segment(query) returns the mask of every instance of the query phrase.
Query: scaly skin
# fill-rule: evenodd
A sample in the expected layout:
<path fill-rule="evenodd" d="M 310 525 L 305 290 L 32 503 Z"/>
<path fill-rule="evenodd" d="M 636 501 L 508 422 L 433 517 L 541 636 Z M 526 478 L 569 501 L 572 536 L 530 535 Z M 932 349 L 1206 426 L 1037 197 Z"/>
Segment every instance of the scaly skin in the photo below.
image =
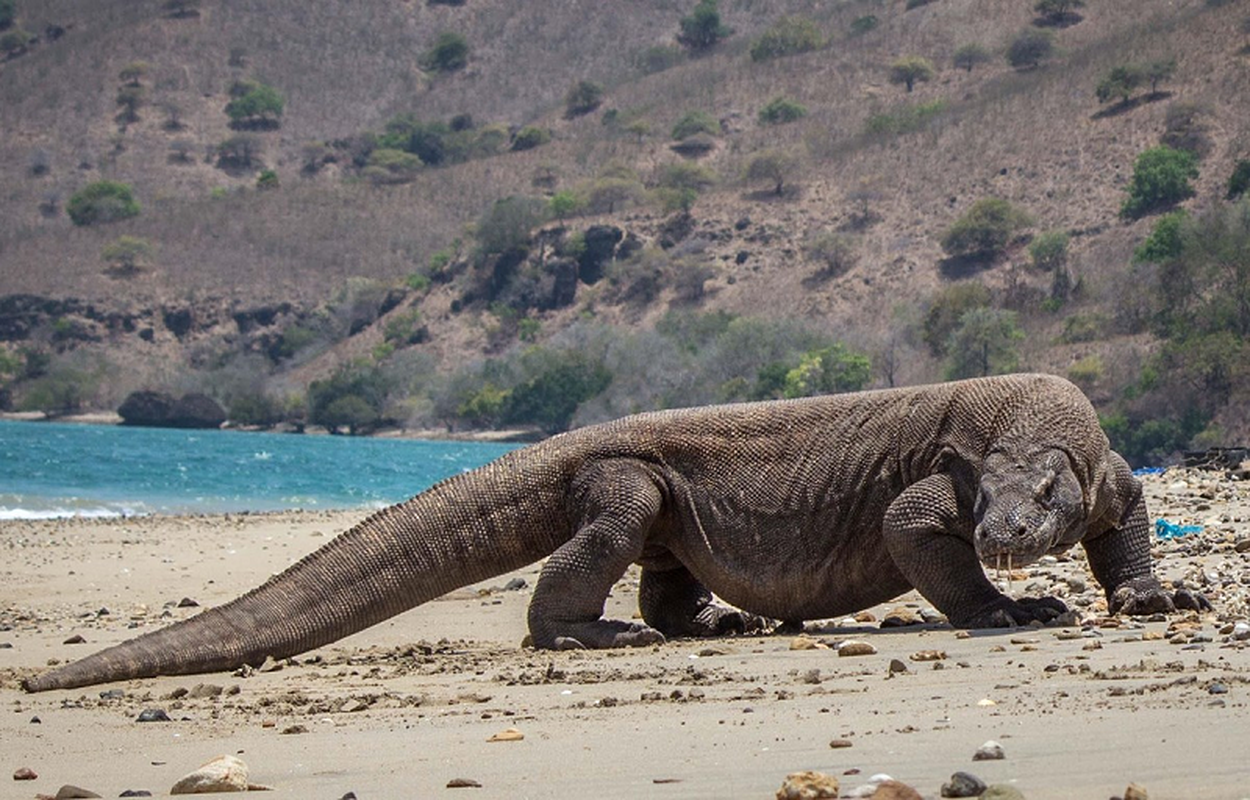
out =
<path fill-rule="evenodd" d="M 1208 606 L 1202 596 L 1166 593 L 1151 572 L 1148 520 L 1138 484 L 1121 458 L 1110 450 L 1089 401 L 1070 383 L 1048 375 L 1018 375 L 883 391 L 649 413 L 564 434 L 513 453 L 376 514 L 240 599 L 28 680 L 28 691 L 75 687 L 129 678 L 214 671 L 290 656 L 334 641 L 450 591 L 546 558 L 527 616 L 534 644 L 539 648 L 614 647 L 661 643 L 668 636 L 704 636 L 760 628 L 767 617 L 794 622 L 844 615 L 917 589 L 958 627 L 998 627 L 1051 619 L 1065 609 L 1054 597 L 1016 601 L 1001 594 L 986 578 L 982 564 L 1026 564 L 1081 542 L 1113 612 L 1140 614 Z M 639 600 L 644 624 L 602 619 L 606 594 L 632 562 L 643 566 Z M 712 603 L 713 592 L 741 611 Z"/>

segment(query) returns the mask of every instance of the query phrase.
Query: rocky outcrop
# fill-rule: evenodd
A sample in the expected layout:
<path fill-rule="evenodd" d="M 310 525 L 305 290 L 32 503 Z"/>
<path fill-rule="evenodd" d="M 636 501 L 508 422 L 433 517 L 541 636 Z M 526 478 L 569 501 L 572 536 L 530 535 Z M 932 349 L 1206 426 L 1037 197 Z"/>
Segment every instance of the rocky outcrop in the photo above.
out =
<path fill-rule="evenodd" d="M 226 419 L 226 413 L 218 403 L 206 395 L 199 393 L 190 393 L 177 400 L 169 393 L 145 390 L 132 392 L 118 409 L 124 425 L 185 428 L 218 428 Z"/>

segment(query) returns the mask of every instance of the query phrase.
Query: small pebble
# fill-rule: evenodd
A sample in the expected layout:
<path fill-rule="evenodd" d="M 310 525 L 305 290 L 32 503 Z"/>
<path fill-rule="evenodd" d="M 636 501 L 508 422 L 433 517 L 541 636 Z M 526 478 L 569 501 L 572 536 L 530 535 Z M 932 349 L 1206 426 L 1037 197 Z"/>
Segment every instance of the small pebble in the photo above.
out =
<path fill-rule="evenodd" d="M 1000 760 L 1005 758 L 1005 754 L 1001 745 L 995 741 L 991 740 L 986 742 L 977 749 L 973 756 L 973 761 L 994 760 Z"/>
<path fill-rule="evenodd" d="M 1145 788 L 1135 783 L 1130 783 L 1126 789 L 1123 796 L 1123 800 L 1148 800 L 1148 793 Z"/>
<path fill-rule="evenodd" d="M 489 737 L 486 742 L 505 742 L 522 741 L 525 735 L 516 728 L 508 728 Z"/>
<path fill-rule="evenodd" d="M 86 643 L 86 639 L 81 635 L 77 634 L 69 638 L 64 641 L 63 644 L 70 645 L 81 644 Z"/>
<path fill-rule="evenodd" d="M 517 577 L 508 581 L 503 587 L 505 591 L 518 591 L 526 588 L 528 584 L 524 578 Z"/>
<path fill-rule="evenodd" d="M 1250 623 L 1240 621 L 1235 624 L 1231 636 L 1234 641 L 1245 641 L 1250 640 Z"/>
<path fill-rule="evenodd" d="M 177 607 L 182 608 L 186 608 L 199 607 L 200 604 L 196 601 L 188 597 L 184 597 L 177 603 Z"/>
<path fill-rule="evenodd" d="M 783 781 L 780 789 L 775 794 L 776 800 L 818 800 L 822 798 L 837 798 L 839 794 L 839 783 L 836 777 L 813 771 L 790 773 Z"/>
<path fill-rule="evenodd" d="M 853 747 L 853 742 L 848 739 L 840 738 L 831 740 L 829 744 L 830 748 L 835 749 L 843 749 Z"/>
<path fill-rule="evenodd" d="M 914 788 L 904 783 L 893 780 L 880 782 L 873 794 L 869 796 L 871 800 L 924 800 L 923 796 Z"/>
<path fill-rule="evenodd" d="M 989 786 L 981 796 L 981 800 L 1025 800 L 1025 795 L 1013 786 L 1006 784 L 994 784 Z"/>
<path fill-rule="evenodd" d="M 482 784 L 475 780 L 464 778 L 453 778 L 446 784 L 446 788 L 481 788 Z"/>
<path fill-rule="evenodd" d="M 34 780 L 38 778 L 38 775 L 35 771 L 28 767 L 21 767 L 14 772 L 13 777 L 13 781 L 23 781 Z"/>
<path fill-rule="evenodd" d="M 137 717 L 137 721 L 142 723 L 153 722 L 168 722 L 172 720 L 164 709 L 156 708 L 150 708 L 142 711 Z"/>
<path fill-rule="evenodd" d="M 949 782 L 942 785 L 941 790 L 941 796 L 945 798 L 957 798 L 980 797 L 987 788 L 986 784 L 976 776 L 966 772 L 958 771 L 953 773 Z"/>
<path fill-rule="evenodd" d="M 899 659 L 895 658 L 890 660 L 888 671 L 891 674 L 906 673 L 910 671 L 906 663 Z"/>
<path fill-rule="evenodd" d="M 1217 682 L 1209 685 L 1208 688 L 1208 693 L 1213 695 L 1222 694 L 1226 694 L 1228 691 L 1227 685 Z"/>
<path fill-rule="evenodd" d="M 55 796 L 55 800 L 70 800 L 86 798 L 101 798 L 101 795 L 86 789 L 72 785 L 63 785 L 58 791 Z"/>
<path fill-rule="evenodd" d="M 151 791 L 141 789 L 137 790 L 128 789 L 122 792 L 119 796 L 124 798 L 129 797 L 151 797 L 152 795 Z"/>

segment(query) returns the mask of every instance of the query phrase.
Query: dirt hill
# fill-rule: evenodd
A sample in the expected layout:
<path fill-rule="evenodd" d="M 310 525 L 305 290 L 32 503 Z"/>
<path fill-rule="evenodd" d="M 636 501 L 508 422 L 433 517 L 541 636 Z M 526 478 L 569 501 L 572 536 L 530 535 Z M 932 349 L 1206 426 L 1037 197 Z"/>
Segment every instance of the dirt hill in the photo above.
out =
<path fill-rule="evenodd" d="M 0 65 L 0 296 L 35 295 L 8 308 L 8 352 L 38 345 L 62 359 L 89 352 L 115 366 L 82 403 L 107 407 L 135 387 L 195 385 L 243 351 L 264 355 L 235 368 L 273 386 L 301 387 L 349 358 L 377 358 L 394 315 L 419 313 L 424 333 L 397 342 L 444 374 L 515 344 L 515 324 L 479 287 L 483 262 L 473 234 L 492 202 L 517 195 L 545 199 L 565 189 L 591 201 L 565 221 L 564 241 L 593 225 L 612 226 L 664 258 L 656 291 L 639 301 L 581 279 L 570 302 L 520 305 L 530 342 L 550 342 L 587 317 L 626 331 L 647 331 L 672 308 L 800 321 L 873 356 L 873 384 L 908 383 L 942 377 L 942 362 L 917 340 L 918 325 L 943 289 L 962 279 L 987 285 L 997 305 L 1021 314 L 1020 366 L 1062 373 L 1094 356 L 1103 366 L 1087 388 L 1102 405 L 1114 401 L 1159 345 L 1153 334 L 1116 321 L 1138 286 L 1130 257 L 1157 217 L 1126 222 L 1118 215 L 1138 153 L 1161 142 L 1170 109 L 1192 103 L 1204 151 L 1189 208 L 1196 213 L 1221 201 L 1234 164 L 1250 152 L 1244 110 L 1248 66 L 1242 2 L 1093 0 L 1056 25 L 1040 20 L 1031 0 L 719 3 L 720 19 L 733 33 L 705 52 L 690 54 L 675 39 L 694 2 L 603 3 L 582 0 L 344 3 L 93 0 L 17 0 L 17 25 L 38 37 Z M 360 159 L 362 137 L 404 114 L 477 132 L 471 157 L 382 180 Z M 945 257 L 940 236 L 975 200 L 1002 197 L 1029 214 L 1033 222 L 997 258 L 972 263 Z M 122 221 L 79 227 L 64 212 L 72 193 L 101 178 L 131 185 L 142 212 Z M 1081 290 L 1073 299 L 1043 311 L 1052 277 L 1029 267 L 1028 237 L 1056 229 L 1070 234 L 1068 265 Z M 1117 65 L 1170 60 L 1176 71 L 1152 93 L 1144 86 L 1126 103 L 1099 103 L 1094 88 Z M 245 80 L 275 87 L 286 101 L 279 122 L 233 124 L 224 109 Z M 807 21 L 822 39 L 810 52 L 758 60 L 752 46 L 786 14 Z M 663 208 L 666 167 L 696 163 L 713 175 L 685 219 Z M 329 347 L 284 360 L 279 353 L 285 330 L 320 314 L 340 321 Z M 1050 33 L 1058 49 L 1036 68 L 1013 69 L 1002 54 L 1023 29 Z M 690 112 L 705 112 L 716 124 L 697 160 L 673 151 L 672 126 Z M 462 35 L 469 49 L 465 67 L 440 73 L 429 61 L 429 50 L 444 31 Z M 792 159 L 782 187 L 743 178 L 752 160 L 770 150 Z M 854 248 L 849 267 L 825 271 L 810 245 L 824 234 L 839 234 Z M 935 72 L 911 90 L 890 81 L 892 63 L 912 54 L 929 59 Z M 125 235 L 149 245 L 136 269 L 110 268 L 101 251 Z M 591 113 L 570 116 L 565 96 L 579 80 L 599 83 L 603 97 Z M 760 110 L 781 94 L 802 105 L 807 114 L 785 125 L 761 122 Z M 254 163 L 241 167 L 220 157 L 223 141 L 248 136 Z M 957 49 L 979 43 L 991 57 L 967 71 L 952 64 Z M 563 245 L 554 233 L 551 252 L 530 250 L 526 269 L 544 270 Z M 525 125 L 550 133 L 550 141 L 526 150 L 516 144 Z M 1075 320 L 1103 320 L 1095 336 L 1062 337 Z M 448 248 L 451 266 L 427 287 L 431 258 Z M 628 184 L 617 203 L 592 194 L 612 179 Z M 118 102 L 128 83 L 142 94 L 131 120 Z M 673 264 L 704 277 L 691 291 Z M 1250 435 L 1225 411 L 1227 436 Z"/>

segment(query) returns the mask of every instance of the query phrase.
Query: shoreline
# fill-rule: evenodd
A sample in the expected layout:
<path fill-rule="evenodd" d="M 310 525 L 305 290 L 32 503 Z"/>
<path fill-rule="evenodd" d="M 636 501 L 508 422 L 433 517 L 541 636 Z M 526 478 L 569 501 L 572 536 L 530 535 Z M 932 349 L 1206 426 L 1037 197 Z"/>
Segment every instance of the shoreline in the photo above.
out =
<path fill-rule="evenodd" d="M 465 431 L 449 431 L 442 429 L 396 427 L 379 429 L 359 438 L 384 438 L 435 441 L 458 441 L 488 443 L 533 443 L 548 437 L 545 433 L 531 429 L 512 429 Z M 114 412 L 92 412 L 70 415 L 53 416 L 41 411 L 31 412 L 0 412 L 0 421 L 41 423 L 45 422 L 84 425 L 122 426 L 122 418 Z M 308 426 L 302 431 L 276 429 L 253 426 L 235 426 L 226 424 L 215 428 L 204 428 L 200 430 L 216 430 L 245 433 L 257 432 L 315 436 L 330 435 L 341 435 L 319 426 Z"/>

